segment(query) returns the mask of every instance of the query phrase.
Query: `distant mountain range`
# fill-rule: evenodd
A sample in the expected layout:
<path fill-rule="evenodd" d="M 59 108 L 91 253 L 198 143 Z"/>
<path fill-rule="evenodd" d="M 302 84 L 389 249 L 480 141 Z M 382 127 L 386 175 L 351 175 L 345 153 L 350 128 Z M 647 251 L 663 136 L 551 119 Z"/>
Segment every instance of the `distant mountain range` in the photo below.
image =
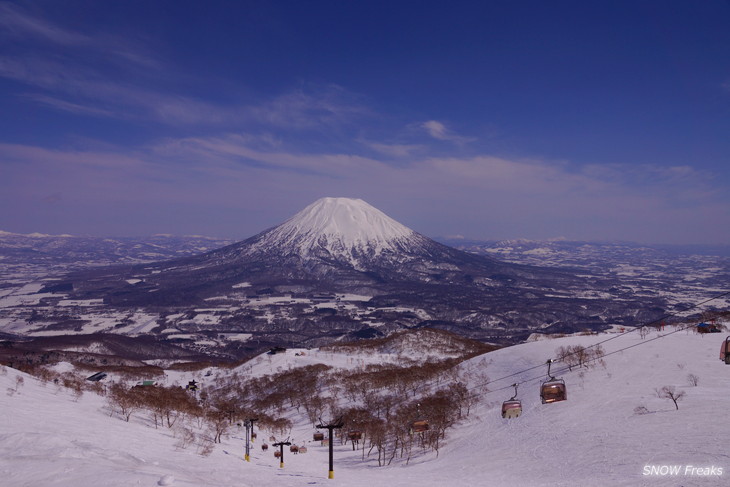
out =
<path fill-rule="evenodd" d="M 517 255 L 528 253 L 537 249 L 549 249 L 560 252 L 580 253 L 581 249 L 587 248 L 625 251 L 649 250 L 674 255 L 700 255 L 724 257 L 730 257 L 730 245 L 712 244 L 642 244 L 631 242 L 615 242 L 573 241 L 565 239 L 538 240 L 522 239 L 498 240 L 477 240 L 462 238 L 440 237 L 434 239 L 444 244 L 472 252 L 508 252 Z"/>
<path fill-rule="evenodd" d="M 90 265 L 102 265 L 147 262 L 198 254 L 230 244 L 231 240 L 199 236 L 156 235 L 147 237 L 108 237 L 32 234 L 20 234 L 0 231 L 0 262 L 16 264 L 67 265 L 86 267 Z"/>

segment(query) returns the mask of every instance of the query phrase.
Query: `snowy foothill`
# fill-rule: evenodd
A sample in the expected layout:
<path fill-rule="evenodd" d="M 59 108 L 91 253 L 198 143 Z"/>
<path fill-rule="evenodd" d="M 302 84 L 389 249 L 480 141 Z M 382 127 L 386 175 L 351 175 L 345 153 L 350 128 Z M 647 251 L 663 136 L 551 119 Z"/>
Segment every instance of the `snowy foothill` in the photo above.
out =
<path fill-rule="evenodd" d="M 234 426 L 207 456 L 194 443 L 185 447 L 177 429 L 155 428 L 147 414 L 135 413 L 128 422 L 109 409 L 106 399 L 87 391 L 82 395 L 6 367 L 0 373 L 0 406 L 4 414 L 0 438 L 0 471 L 7 486 L 238 486 L 270 485 L 289 486 L 320 485 L 367 487 L 375 485 L 554 486 L 726 486 L 730 477 L 730 464 L 725 427 L 729 400 L 730 367 L 719 360 L 719 351 L 726 334 L 698 334 L 667 327 L 642 337 L 639 332 L 581 335 L 534 341 L 481 355 L 460 364 L 471 390 L 480 395 L 469 416 L 448 430 L 440 451 L 417 451 L 409 463 L 397 458 L 388 466 L 379 467 L 373 456 L 362 458 L 362 451 L 335 442 L 335 479 L 327 479 L 327 448 L 312 440 L 313 425 L 293 408 L 282 413 L 295 423 L 289 434 L 290 441 L 309 447 L 306 454 L 293 455 L 286 450 L 282 469 L 271 448 L 263 453 L 259 447 L 272 433 L 258 428 L 258 439 L 251 446 L 251 462 L 243 461 L 245 429 Z M 398 354 L 340 352 L 333 348 L 324 350 L 292 350 L 258 357 L 236 369 L 214 368 L 194 374 L 205 381 L 237 372 L 258 376 L 318 363 L 350 370 L 377 361 L 399 361 Z M 565 364 L 557 362 L 553 371 L 566 381 L 568 400 L 552 404 L 541 404 L 539 386 L 546 375 L 545 360 L 556 357 L 561 347 L 586 346 L 601 342 L 605 357 L 589 366 L 565 370 Z M 518 419 L 502 419 L 501 402 L 513 396 L 512 382 L 519 382 L 518 395 L 524 409 Z M 676 404 L 656 393 L 665 385 L 684 395 Z M 189 372 L 170 372 L 166 381 L 182 383 L 192 377 Z"/>

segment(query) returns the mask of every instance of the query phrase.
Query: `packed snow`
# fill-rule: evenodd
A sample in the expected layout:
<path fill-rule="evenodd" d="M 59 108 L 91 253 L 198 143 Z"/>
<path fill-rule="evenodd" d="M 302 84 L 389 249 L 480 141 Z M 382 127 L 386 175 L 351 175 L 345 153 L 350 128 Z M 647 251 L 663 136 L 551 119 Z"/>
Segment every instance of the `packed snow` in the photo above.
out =
<path fill-rule="evenodd" d="M 730 368 L 717 358 L 725 334 L 699 334 L 668 329 L 641 338 L 639 333 L 589 335 L 541 340 L 503 349 L 468 360 L 460 366 L 473 374 L 469 388 L 482 391 L 484 373 L 492 381 L 467 419 L 450 430 L 438 455 L 430 451 L 413 458 L 409 465 L 396 461 L 382 468 L 347 445 L 335 444 L 335 479 L 327 479 L 327 449 L 312 441 L 313 425 L 300 417 L 291 432 L 291 441 L 308 445 L 308 454 L 291 455 L 287 450 L 283 469 L 271 451 L 262 452 L 258 445 L 270 433 L 258 430 L 259 440 L 252 445 L 251 462 L 243 461 L 243 430 L 234 428 L 208 456 L 183 442 L 174 428 L 155 428 L 144 414 L 133 415 L 129 423 L 112 414 L 103 398 L 88 392 L 80 397 L 52 383 L 43 384 L 32 377 L 7 367 L 0 370 L 0 386 L 8 392 L 0 396 L 4 417 L 0 437 L 0 468 L 5 486 L 202 486 L 323 485 L 363 487 L 376 485 L 409 486 L 463 485 L 468 486 L 712 486 L 727 485 L 730 465 L 725 426 L 729 402 Z M 568 401 L 542 405 L 537 391 L 546 371 L 541 365 L 562 346 L 593 344 L 614 337 L 604 345 L 606 363 L 562 373 L 568 388 Z M 396 355 L 358 354 L 323 351 L 292 350 L 272 356 L 261 356 L 239 368 L 255 376 L 317 362 L 348 369 L 383 360 L 400 360 Z M 510 384 L 519 381 L 518 398 L 522 400 L 523 412 L 519 419 L 501 419 L 500 404 L 514 394 Z M 654 390 L 671 385 L 684 394 L 677 410 L 671 401 L 658 397 Z M 203 373 L 171 372 L 166 381 L 182 383 Z M 209 369 L 214 375 L 232 373 L 226 369 Z"/>

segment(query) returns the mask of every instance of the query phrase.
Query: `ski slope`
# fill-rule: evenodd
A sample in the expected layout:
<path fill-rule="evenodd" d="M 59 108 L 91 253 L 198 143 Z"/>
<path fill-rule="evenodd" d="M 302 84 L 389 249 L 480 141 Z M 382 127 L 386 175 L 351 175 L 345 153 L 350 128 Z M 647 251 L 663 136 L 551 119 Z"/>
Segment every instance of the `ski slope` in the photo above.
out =
<path fill-rule="evenodd" d="M 684 330 L 649 342 L 670 329 L 641 338 L 639 334 L 578 336 L 532 342 L 492 352 L 461 364 L 472 373 L 486 372 L 491 381 L 545 362 L 559 346 L 585 345 L 616 337 L 602 346 L 607 353 L 633 345 L 641 345 L 606 357 L 605 365 L 563 373 L 568 389 L 568 401 L 546 405 L 540 404 L 538 379 L 519 386 L 524 411 L 520 419 L 501 419 L 500 404 L 512 395 L 512 388 L 485 394 L 466 420 L 450 430 L 438 456 L 432 452 L 415 456 L 407 466 L 397 460 L 390 466 L 379 468 L 373 458 L 363 461 L 361 451 L 353 452 L 350 445 L 335 444 L 335 479 L 327 479 L 327 449 L 311 441 L 314 428 L 302 417 L 290 434 L 294 443 L 308 445 L 308 454 L 292 455 L 287 451 L 283 470 L 270 450 L 263 454 L 258 445 L 270 435 L 262 430 L 251 451 L 251 463 L 243 461 L 243 431 L 234 429 L 209 456 L 201 456 L 193 446 L 183 449 L 170 428 L 155 429 L 140 413 L 127 422 L 110 416 L 104 399 L 87 392 L 80 399 L 50 383 L 45 385 L 11 368 L 0 373 L 2 420 L 0 431 L 0 469 L 3 486 L 244 486 L 270 485 L 285 486 L 321 485 L 367 487 L 378 485 L 403 486 L 438 486 L 450 484 L 466 486 L 726 486 L 730 478 L 730 451 L 727 447 L 726 417 L 730 401 L 730 367 L 719 361 L 719 348 L 725 334 L 698 335 Z M 292 349 L 283 354 L 264 356 L 243 366 L 247 372 L 257 376 L 316 362 L 350 369 L 369 361 L 397 360 L 397 356 L 372 356 L 313 351 L 298 357 Z M 489 384 L 492 390 L 545 375 L 545 367 Z M 686 393 L 677 410 L 670 400 L 658 398 L 654 391 L 668 384 Z M 698 386 L 689 385 L 688 374 L 699 376 Z M 168 380 L 185 380 L 181 372 Z M 17 376 L 24 380 L 15 393 Z M 644 406 L 646 413 L 638 414 L 635 408 Z M 476 375 L 472 388 L 480 386 Z"/>

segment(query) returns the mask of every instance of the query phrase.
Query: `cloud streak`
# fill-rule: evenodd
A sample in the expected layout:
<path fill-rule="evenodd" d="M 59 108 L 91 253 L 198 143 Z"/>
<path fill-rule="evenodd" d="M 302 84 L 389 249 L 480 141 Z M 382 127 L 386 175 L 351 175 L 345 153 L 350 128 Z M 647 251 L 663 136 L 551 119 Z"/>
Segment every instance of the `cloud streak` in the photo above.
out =
<path fill-rule="evenodd" d="M 462 145 L 475 140 L 474 138 L 467 137 L 456 135 L 441 122 L 434 120 L 430 120 L 420 124 L 420 127 L 431 137 L 438 140 L 451 142 L 457 144 Z"/>
<path fill-rule="evenodd" d="M 130 82 L 125 82 L 112 79 L 95 68 L 71 63 L 63 63 L 50 59 L 32 56 L 17 58 L 0 56 L 0 76 L 44 90 L 44 93 L 23 93 L 26 98 L 54 109 L 72 113 L 122 119 L 151 120 L 164 125 L 175 126 L 196 125 L 249 127 L 253 125 L 287 130 L 306 131 L 340 130 L 355 121 L 374 116 L 369 109 L 355 100 L 355 96 L 336 86 L 326 86 L 309 91 L 299 90 L 282 94 L 254 104 L 215 104 L 189 96 L 166 93 Z"/>
<path fill-rule="evenodd" d="M 6 2 L 0 2 L 0 27 L 11 36 L 18 38 L 32 38 L 50 42 L 62 45 L 75 46 L 88 44 L 91 42 L 91 38 L 81 34 L 67 30 L 52 24 L 40 18 L 32 16 L 18 7 Z"/>
<path fill-rule="evenodd" d="M 0 32 L 16 40 L 40 42 L 40 47 L 32 42 L 17 43 L 0 58 L 0 76 L 26 85 L 42 92 L 23 92 L 23 97 L 53 109 L 76 114 L 130 120 L 152 121 L 172 127 L 189 126 L 220 126 L 250 128 L 254 125 L 285 130 L 308 131 L 341 130 L 353 121 L 372 116 L 370 110 L 360 102 L 355 95 L 334 84 L 304 87 L 250 103 L 232 102 L 213 102 L 169 90 L 167 80 L 176 76 L 174 67 L 163 65 L 143 48 L 113 34 L 89 35 L 64 28 L 7 3 L 0 3 Z"/>

